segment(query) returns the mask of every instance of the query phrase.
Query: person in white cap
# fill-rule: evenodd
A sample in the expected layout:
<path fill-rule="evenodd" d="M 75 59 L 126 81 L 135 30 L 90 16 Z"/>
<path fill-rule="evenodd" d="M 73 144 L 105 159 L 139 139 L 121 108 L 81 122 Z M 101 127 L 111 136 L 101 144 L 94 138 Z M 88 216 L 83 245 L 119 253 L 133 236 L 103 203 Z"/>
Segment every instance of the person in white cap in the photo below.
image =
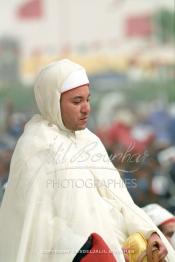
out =
<path fill-rule="evenodd" d="M 34 89 L 37 104 L 40 114 L 34 115 L 26 125 L 24 131 L 17 144 L 12 158 L 8 183 L 0 211 L 0 259 L 4 262 L 71 262 L 78 251 L 86 241 L 88 236 L 94 232 L 100 235 L 115 255 L 117 262 L 124 262 L 125 258 L 122 251 L 122 245 L 129 235 L 136 232 L 141 232 L 150 243 L 156 241 L 159 251 L 159 259 L 163 260 L 166 256 L 167 261 L 174 262 L 175 253 L 167 240 L 150 219 L 139 207 L 135 205 L 122 181 L 118 172 L 111 162 L 102 143 L 99 138 L 86 128 L 88 118 L 90 110 L 90 92 L 89 81 L 84 68 L 68 59 L 64 59 L 49 65 L 40 72 L 36 81 Z"/>
<path fill-rule="evenodd" d="M 175 245 L 174 241 L 175 235 L 175 216 L 167 210 L 158 204 L 157 204 L 153 203 L 155 204 L 150 204 L 144 207 L 143 209 L 146 213 L 152 220 L 155 224 L 159 228 L 175 249 Z"/>

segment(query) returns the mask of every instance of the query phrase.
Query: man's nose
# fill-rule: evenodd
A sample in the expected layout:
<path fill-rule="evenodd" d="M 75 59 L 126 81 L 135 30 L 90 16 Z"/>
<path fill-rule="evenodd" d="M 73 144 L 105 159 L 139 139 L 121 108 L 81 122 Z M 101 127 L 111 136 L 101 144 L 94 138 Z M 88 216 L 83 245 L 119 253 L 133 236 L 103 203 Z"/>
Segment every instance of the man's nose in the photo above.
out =
<path fill-rule="evenodd" d="M 87 113 L 87 115 L 90 111 L 90 106 L 89 102 L 85 102 L 85 104 L 84 102 L 81 108 L 81 112 L 83 113 Z"/>

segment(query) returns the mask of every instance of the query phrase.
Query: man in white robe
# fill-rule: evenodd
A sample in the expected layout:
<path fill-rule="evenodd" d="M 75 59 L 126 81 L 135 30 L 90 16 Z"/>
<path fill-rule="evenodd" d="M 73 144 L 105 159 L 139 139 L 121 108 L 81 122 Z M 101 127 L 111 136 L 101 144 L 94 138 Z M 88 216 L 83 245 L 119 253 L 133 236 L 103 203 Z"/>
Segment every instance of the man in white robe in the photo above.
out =
<path fill-rule="evenodd" d="M 76 253 L 85 242 L 91 233 L 96 232 L 103 238 L 113 252 L 118 262 L 124 262 L 125 260 L 122 250 L 122 243 L 134 232 L 140 232 L 151 242 L 158 241 L 160 259 L 166 258 L 170 262 L 175 261 L 175 253 L 166 239 L 140 208 L 135 205 L 130 196 L 116 169 L 111 162 L 100 139 L 86 128 L 90 108 L 89 101 L 89 82 L 84 68 L 66 59 L 49 65 L 41 71 L 36 81 L 34 91 L 37 104 L 40 114 L 34 116 L 26 125 L 24 131 L 17 144 L 12 158 L 8 183 L 0 211 L 0 261 L 7 262 L 68 262 L 72 261 Z"/>

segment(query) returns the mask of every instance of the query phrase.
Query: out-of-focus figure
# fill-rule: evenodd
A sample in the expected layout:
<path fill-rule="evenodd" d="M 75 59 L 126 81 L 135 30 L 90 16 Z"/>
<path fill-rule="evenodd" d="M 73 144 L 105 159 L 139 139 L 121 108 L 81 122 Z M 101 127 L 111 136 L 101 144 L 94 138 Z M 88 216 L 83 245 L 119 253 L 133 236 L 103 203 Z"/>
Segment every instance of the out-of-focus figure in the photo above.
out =
<path fill-rule="evenodd" d="M 167 210 L 159 205 L 157 204 L 149 204 L 143 208 L 144 210 L 147 214 L 163 233 L 172 245 L 175 250 L 175 216 Z"/>

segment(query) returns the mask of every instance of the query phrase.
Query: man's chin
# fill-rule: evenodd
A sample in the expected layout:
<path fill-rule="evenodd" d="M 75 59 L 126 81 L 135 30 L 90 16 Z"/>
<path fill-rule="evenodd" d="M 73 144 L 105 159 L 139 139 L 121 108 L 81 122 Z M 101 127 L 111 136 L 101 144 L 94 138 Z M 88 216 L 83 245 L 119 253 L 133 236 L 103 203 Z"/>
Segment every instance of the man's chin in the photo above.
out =
<path fill-rule="evenodd" d="M 84 130 L 86 127 L 86 125 L 84 125 L 76 127 L 77 128 L 73 131 L 77 131 Z"/>

